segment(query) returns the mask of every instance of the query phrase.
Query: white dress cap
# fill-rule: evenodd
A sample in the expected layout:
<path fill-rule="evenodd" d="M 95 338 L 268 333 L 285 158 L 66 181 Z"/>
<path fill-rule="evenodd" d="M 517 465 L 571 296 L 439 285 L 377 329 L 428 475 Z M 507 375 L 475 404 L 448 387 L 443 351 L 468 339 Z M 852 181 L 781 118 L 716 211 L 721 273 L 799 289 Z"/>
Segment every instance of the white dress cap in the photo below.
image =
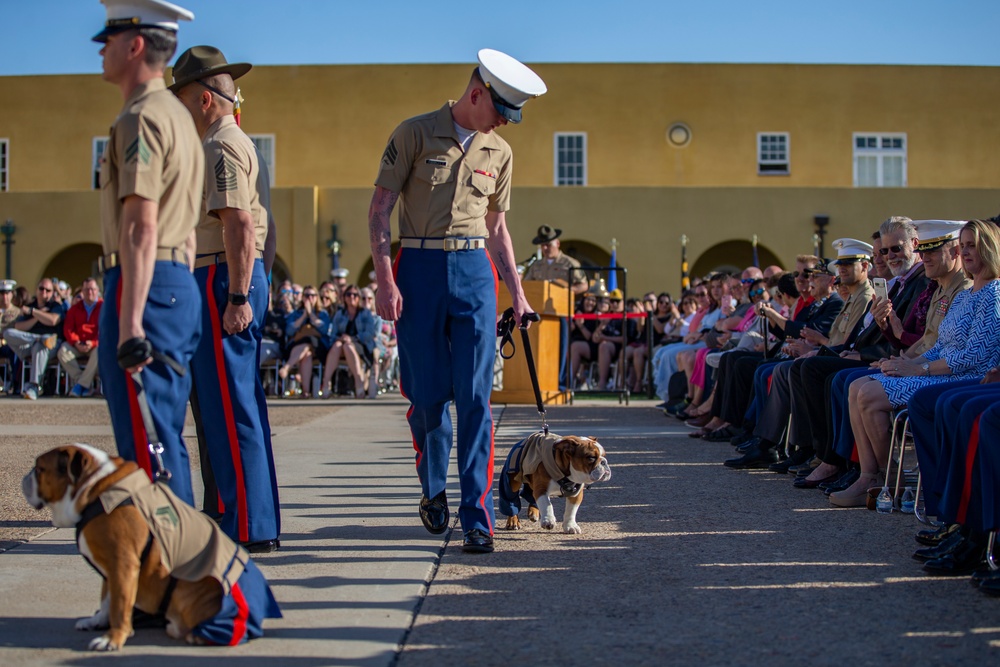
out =
<path fill-rule="evenodd" d="M 194 14 L 188 10 L 163 0 L 100 0 L 106 6 L 107 16 L 104 29 L 91 39 L 96 42 L 106 43 L 108 36 L 122 31 L 139 28 L 158 28 L 178 32 L 178 21 L 183 20 L 190 21 L 194 20 Z"/>
<path fill-rule="evenodd" d="M 5 279 L 0 282 L 0 292 L 4 292 L 13 291 L 17 284 L 16 280 L 9 279 Z"/>
<path fill-rule="evenodd" d="M 923 251 L 934 250 L 951 240 L 959 238 L 962 229 L 966 223 L 962 221 L 936 220 L 918 220 L 911 223 L 917 228 L 918 242 L 917 251 Z"/>
<path fill-rule="evenodd" d="M 331 271 L 331 276 L 338 279 L 342 278 L 346 279 L 349 274 L 349 270 L 345 268 L 338 268 Z"/>
<path fill-rule="evenodd" d="M 521 109 L 526 102 L 547 92 L 547 87 L 540 77 L 532 70 L 514 58 L 502 52 L 491 49 L 483 49 L 478 52 L 479 74 L 490 91 L 496 109 L 508 122 L 519 123 L 521 119 Z"/>
<path fill-rule="evenodd" d="M 837 258 L 834 263 L 849 263 L 859 259 L 870 259 L 873 251 L 873 246 L 860 240 L 849 238 L 842 238 L 834 241 L 832 245 L 837 251 Z"/>

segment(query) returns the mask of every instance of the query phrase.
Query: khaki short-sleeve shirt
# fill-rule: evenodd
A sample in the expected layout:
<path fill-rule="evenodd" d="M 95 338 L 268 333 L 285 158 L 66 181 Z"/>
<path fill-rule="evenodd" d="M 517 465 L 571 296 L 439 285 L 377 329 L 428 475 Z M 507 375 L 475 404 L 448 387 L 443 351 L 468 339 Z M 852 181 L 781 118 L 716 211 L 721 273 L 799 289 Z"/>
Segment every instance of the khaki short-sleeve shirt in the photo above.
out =
<path fill-rule="evenodd" d="M 574 270 L 570 275 L 570 269 L 579 269 L 580 262 L 560 251 L 560 255 L 550 262 L 546 257 L 536 261 L 527 269 L 523 277 L 523 281 L 543 280 L 552 281 L 561 280 L 564 284 L 570 276 L 572 285 L 587 284 L 587 279 L 583 270 Z"/>
<path fill-rule="evenodd" d="M 263 252 L 267 231 L 267 211 L 261 200 L 259 191 L 260 171 L 257 150 L 251 139 L 241 129 L 230 114 L 219 119 L 208 128 L 203 141 L 205 157 L 204 200 L 201 219 L 197 228 L 197 251 L 199 255 L 224 252 L 223 225 L 217 211 L 227 208 L 239 209 L 250 213 L 254 223 L 256 249 Z"/>
<path fill-rule="evenodd" d="M 834 322 L 829 332 L 830 346 L 844 345 L 856 327 L 867 311 L 868 305 L 874 294 L 874 289 L 869 281 L 865 281 L 855 292 L 850 295 Z"/>
<path fill-rule="evenodd" d="M 166 87 L 162 78 L 155 78 L 136 88 L 129 97 L 111 129 L 100 171 L 102 242 L 105 254 L 119 250 L 119 236 L 124 198 L 134 195 L 158 203 L 157 244 L 160 248 L 183 247 L 198 221 L 203 189 L 204 155 L 191 115 Z"/>
<path fill-rule="evenodd" d="M 503 212 L 509 209 L 513 157 L 509 145 L 495 133 L 475 133 L 467 151 L 463 152 L 454 125 L 451 109 L 454 102 L 450 102 L 437 111 L 406 120 L 394 131 L 384 151 L 375 185 L 401 194 L 399 235 L 403 237 L 488 236 L 485 221 L 486 211 Z"/>

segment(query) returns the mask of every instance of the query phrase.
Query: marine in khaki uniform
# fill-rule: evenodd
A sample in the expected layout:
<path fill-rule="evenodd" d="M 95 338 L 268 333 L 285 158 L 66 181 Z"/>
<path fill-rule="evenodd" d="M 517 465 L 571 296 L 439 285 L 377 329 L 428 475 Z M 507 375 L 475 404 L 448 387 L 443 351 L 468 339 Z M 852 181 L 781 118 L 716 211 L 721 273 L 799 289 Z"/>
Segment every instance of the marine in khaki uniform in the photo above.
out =
<path fill-rule="evenodd" d="M 527 268 L 522 277 L 522 281 L 540 280 L 557 282 L 564 286 L 570 285 L 572 291 L 576 294 L 581 294 L 587 290 L 589 286 L 585 273 L 581 270 L 577 271 L 571 271 L 580 267 L 580 262 L 561 251 L 559 238 L 562 234 L 562 229 L 555 229 L 547 225 L 541 225 L 538 230 L 536 236 L 532 241 L 533 245 L 541 246 L 541 258 L 535 261 Z M 571 285 L 566 280 L 571 280 Z"/>
<path fill-rule="evenodd" d="M 172 90 L 191 115 L 203 142 L 205 155 L 204 200 L 197 230 L 197 253 L 194 273 L 203 302 L 201 318 L 203 334 L 191 366 L 195 387 L 192 402 L 221 502 L 221 529 L 254 553 L 277 550 L 280 529 L 278 496 L 266 401 L 258 370 L 258 353 L 268 300 L 268 284 L 263 259 L 269 233 L 269 211 L 264 207 L 270 196 L 254 143 L 238 126 L 233 114 L 238 93 L 233 82 L 252 68 L 248 63 L 228 63 L 220 50 L 210 46 L 195 46 L 180 55 L 174 67 Z M 206 484 L 206 497 L 217 494 Z"/>
<path fill-rule="evenodd" d="M 106 298 L 99 324 L 99 369 L 120 456 L 136 462 L 152 477 L 148 442 L 157 436 L 164 446 L 163 462 L 172 475 L 169 486 L 185 502 L 193 504 L 188 454 L 181 436 L 192 379 L 186 371 L 200 337 L 200 298 L 190 267 L 201 200 L 204 157 L 191 116 L 166 88 L 162 74 L 176 47 L 177 20 L 193 20 L 191 12 L 160 0 L 103 0 L 108 9 L 106 27 L 92 39 L 103 44 L 103 79 L 119 87 L 126 104 L 111 128 L 108 145 L 101 162 L 101 212 L 103 255 L 100 259 Z M 128 373 L 147 366 L 141 375 L 157 435 L 146 433 L 138 408 L 136 389 Z"/>
<path fill-rule="evenodd" d="M 447 103 L 438 110 L 402 122 L 391 135 L 383 153 L 369 214 L 370 241 L 377 279 L 376 307 L 382 319 L 397 320 L 402 392 L 413 403 L 408 415 L 423 494 L 419 509 L 424 526 L 434 535 L 446 531 L 450 518 L 445 488 L 453 435 L 448 405 L 455 400 L 458 419 L 457 449 L 461 494 L 459 514 L 464 534 L 463 550 L 474 552 L 493 551 L 493 428 L 489 405 L 495 351 L 497 274 L 509 289 L 518 321 L 532 313 L 517 276 L 505 215 L 509 207 L 513 163 L 510 146 L 492 130 L 521 120 L 521 108 L 528 99 L 547 92 L 544 83 L 535 73 L 508 55 L 487 48 L 479 52 L 479 63 L 459 101 Z M 391 237 L 390 214 L 400 198 L 399 224 L 400 250 L 393 267 L 389 255 Z"/>

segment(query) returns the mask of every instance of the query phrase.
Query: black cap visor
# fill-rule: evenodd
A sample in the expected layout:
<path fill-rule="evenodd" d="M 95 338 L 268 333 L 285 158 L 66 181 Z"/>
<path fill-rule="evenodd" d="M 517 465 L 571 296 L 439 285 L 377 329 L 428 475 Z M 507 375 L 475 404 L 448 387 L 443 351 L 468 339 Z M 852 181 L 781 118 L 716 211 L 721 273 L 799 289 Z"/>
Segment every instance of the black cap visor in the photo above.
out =
<path fill-rule="evenodd" d="M 521 122 L 521 108 L 512 106 L 498 95 L 492 87 L 487 84 L 487 89 L 489 90 L 494 107 L 498 113 L 510 123 L 516 124 Z"/>

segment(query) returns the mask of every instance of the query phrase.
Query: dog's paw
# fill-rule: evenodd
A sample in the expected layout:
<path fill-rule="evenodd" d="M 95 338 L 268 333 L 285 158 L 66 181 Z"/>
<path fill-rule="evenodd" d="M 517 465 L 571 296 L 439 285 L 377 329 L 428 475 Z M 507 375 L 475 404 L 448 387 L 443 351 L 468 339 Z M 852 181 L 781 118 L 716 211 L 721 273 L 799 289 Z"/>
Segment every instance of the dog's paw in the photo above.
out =
<path fill-rule="evenodd" d="M 75 625 L 75 629 L 79 631 L 85 631 L 104 630 L 110 628 L 108 612 L 102 608 L 90 617 L 83 618 L 76 621 Z"/>
<path fill-rule="evenodd" d="M 505 529 L 508 530 L 516 530 L 520 529 L 520 522 L 517 516 L 512 516 L 507 518 Z"/>
<path fill-rule="evenodd" d="M 578 524 L 574 521 L 569 523 L 564 523 L 562 527 L 564 533 L 569 534 L 581 534 L 582 531 Z"/>
<path fill-rule="evenodd" d="M 121 649 L 121 645 L 113 641 L 109 635 L 104 635 L 94 639 L 89 644 L 89 649 L 93 651 L 105 651 L 103 652 L 117 651 Z"/>
<path fill-rule="evenodd" d="M 529 507 L 527 514 L 527 519 L 532 522 L 538 522 L 540 513 L 537 507 Z"/>
<path fill-rule="evenodd" d="M 168 621 L 168 622 L 165 628 L 165 631 L 168 636 L 174 639 L 180 639 L 185 638 L 185 633 L 184 629 L 180 627 L 173 621 Z"/>
<path fill-rule="evenodd" d="M 202 637 L 190 633 L 184 638 L 187 644 L 195 646 L 205 646 L 209 643 Z"/>
<path fill-rule="evenodd" d="M 540 523 L 541 528 L 548 530 L 554 529 L 555 524 L 554 520 L 547 518 L 543 518 Z"/>

